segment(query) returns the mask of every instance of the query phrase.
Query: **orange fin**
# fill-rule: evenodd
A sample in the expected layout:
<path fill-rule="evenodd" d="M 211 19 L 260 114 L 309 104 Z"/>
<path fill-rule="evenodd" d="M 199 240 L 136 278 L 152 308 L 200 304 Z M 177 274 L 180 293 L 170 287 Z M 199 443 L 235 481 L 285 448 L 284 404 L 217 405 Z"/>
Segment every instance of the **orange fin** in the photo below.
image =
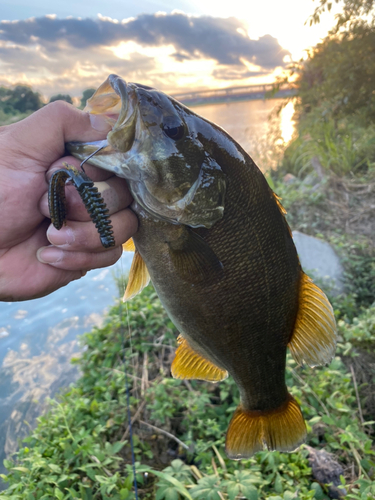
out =
<path fill-rule="evenodd" d="M 131 238 L 125 242 L 122 246 L 124 251 L 136 252 L 134 251 L 136 250 L 135 247 L 134 242 L 132 238 Z"/>
<path fill-rule="evenodd" d="M 146 265 L 143 260 L 141 256 L 137 250 L 136 250 L 133 258 L 129 275 L 128 283 L 126 289 L 123 299 L 124 303 L 125 302 L 131 299 L 143 290 L 143 288 L 147 286 L 150 280 L 150 277 Z"/>
<path fill-rule="evenodd" d="M 185 339 L 180 335 L 177 340 L 179 344 L 171 368 L 172 376 L 177 379 L 198 379 L 213 382 L 218 382 L 228 378 L 228 372 L 218 367 L 210 361 L 206 359 L 191 348 L 186 339 Z"/>
<path fill-rule="evenodd" d="M 286 209 L 285 209 L 281 203 L 281 199 L 283 199 L 277 195 L 274 192 L 272 193 L 275 200 L 280 211 L 283 215 L 286 215 L 287 213 Z"/>
<path fill-rule="evenodd" d="M 336 347 L 336 324 L 332 307 L 323 291 L 313 283 L 311 279 L 304 273 L 302 273 L 301 280 L 299 300 L 299 308 L 293 333 L 288 346 L 294 359 L 300 364 L 304 362 L 311 366 L 322 365 L 330 362 L 334 355 Z"/>
<path fill-rule="evenodd" d="M 287 401 L 278 408 L 266 411 L 246 410 L 240 405 L 236 410 L 229 425 L 226 437 L 226 453 L 230 459 L 242 459 L 251 457 L 253 454 L 266 448 L 269 450 L 292 451 L 305 441 L 306 437 L 306 426 L 299 406 L 292 396 L 289 394 Z"/>

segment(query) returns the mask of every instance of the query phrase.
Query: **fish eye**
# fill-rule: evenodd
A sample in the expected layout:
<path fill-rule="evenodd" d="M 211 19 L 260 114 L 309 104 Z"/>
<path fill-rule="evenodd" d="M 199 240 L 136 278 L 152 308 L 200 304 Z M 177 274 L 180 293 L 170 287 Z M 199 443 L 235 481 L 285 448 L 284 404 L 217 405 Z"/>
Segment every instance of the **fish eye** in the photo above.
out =
<path fill-rule="evenodd" d="M 166 117 L 166 118 L 161 126 L 162 129 L 167 136 L 172 139 L 176 141 L 180 139 L 184 136 L 185 130 L 184 125 L 182 124 L 173 117 Z"/>

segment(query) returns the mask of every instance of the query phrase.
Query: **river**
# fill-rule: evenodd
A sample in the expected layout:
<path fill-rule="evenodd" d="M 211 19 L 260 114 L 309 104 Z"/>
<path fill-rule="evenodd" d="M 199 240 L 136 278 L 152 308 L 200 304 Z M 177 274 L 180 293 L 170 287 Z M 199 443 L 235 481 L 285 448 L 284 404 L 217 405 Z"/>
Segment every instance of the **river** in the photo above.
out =
<path fill-rule="evenodd" d="M 115 277 L 127 272 L 130 266 L 132 254 L 124 254 L 118 263 L 110 268 L 94 270 L 82 278 L 44 298 L 16 303 L 0 303 L 0 472 L 4 472 L 2 465 L 3 459 L 17 449 L 17 443 L 35 423 L 36 419 L 47 407 L 47 398 L 55 395 L 57 391 L 73 382 L 78 375 L 77 369 L 70 363 L 70 358 L 79 354 L 80 349 L 78 339 L 79 335 L 101 325 L 105 311 L 114 304 L 119 295 Z M 280 136 L 278 140 L 289 141 L 293 131 L 293 107 L 291 103 L 283 110 L 279 117 L 269 122 L 268 117 L 272 111 L 280 105 L 281 101 L 276 99 L 206 105 L 194 108 L 196 112 L 220 125 L 251 154 L 260 163 L 265 151 L 273 146 L 267 138 Z"/>

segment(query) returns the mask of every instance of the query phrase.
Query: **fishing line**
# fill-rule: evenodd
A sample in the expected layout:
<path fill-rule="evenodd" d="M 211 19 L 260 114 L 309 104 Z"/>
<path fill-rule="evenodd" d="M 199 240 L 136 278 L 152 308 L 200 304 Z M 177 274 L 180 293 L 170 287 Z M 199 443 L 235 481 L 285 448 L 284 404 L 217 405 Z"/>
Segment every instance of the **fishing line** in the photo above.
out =
<path fill-rule="evenodd" d="M 83 165 L 91 158 L 95 155 L 102 149 L 108 145 L 106 140 L 101 142 L 106 142 L 106 144 L 101 145 L 99 148 L 90 155 L 83 160 L 80 165 L 81 169 L 82 167 L 83 172 L 85 172 Z"/>
<path fill-rule="evenodd" d="M 138 493 L 138 489 L 136 475 L 135 457 L 134 448 L 133 434 L 131 413 L 130 400 L 130 393 L 129 386 L 128 373 L 126 367 L 126 360 L 125 337 L 125 330 L 126 329 L 122 328 L 122 341 L 123 361 L 125 382 L 126 398 L 128 420 L 129 434 L 129 438 L 131 450 L 131 455 L 133 475 L 133 482 L 134 486 L 135 500 L 139 500 Z M 131 334 L 129 313 L 128 304 L 126 303 L 128 334 L 130 346 L 130 355 L 132 360 L 132 349 Z M 121 259 L 121 271 L 122 288 L 125 289 L 124 272 L 123 263 Z M 120 322 L 122 326 L 123 324 L 122 318 L 123 304 L 122 299 L 120 298 L 119 308 L 120 316 Z"/>
<path fill-rule="evenodd" d="M 130 402 L 130 395 L 128 375 L 126 367 L 125 331 L 125 329 L 121 327 L 122 333 L 122 341 L 123 361 L 125 382 L 126 398 L 129 432 L 129 438 L 131 449 L 131 454 L 134 486 L 135 500 L 139 500 L 138 493 L 138 489 L 136 475 L 135 459 L 133 435 Z M 81 162 L 80 166 L 85 173 L 83 165 L 91 158 L 95 155 L 102 149 L 107 146 L 107 141 L 102 141 L 103 143 L 99 148 Z M 133 359 L 130 324 L 128 304 L 126 304 L 128 332 L 130 347 L 130 357 Z M 125 282 L 124 277 L 123 260 L 120 261 L 121 269 L 121 275 L 119 289 L 121 285 L 122 280 L 122 289 L 125 290 Z M 120 297 L 119 306 L 120 325 L 123 325 L 122 307 L 123 303 Z"/>

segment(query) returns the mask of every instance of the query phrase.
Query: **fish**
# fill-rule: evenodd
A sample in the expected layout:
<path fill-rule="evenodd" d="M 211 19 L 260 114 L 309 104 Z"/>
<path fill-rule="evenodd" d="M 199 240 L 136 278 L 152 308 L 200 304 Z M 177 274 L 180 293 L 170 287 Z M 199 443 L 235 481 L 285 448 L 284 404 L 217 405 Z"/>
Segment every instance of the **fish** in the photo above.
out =
<path fill-rule="evenodd" d="M 287 349 L 298 363 L 313 366 L 329 363 L 334 356 L 336 344 L 336 325 L 332 307 L 323 291 L 303 272 L 281 202 L 253 160 L 225 130 L 197 114 L 170 96 L 151 87 L 126 81 L 117 75 L 110 75 L 87 102 L 86 111 L 105 116 L 112 128 L 105 141 L 98 143 L 68 143 L 68 151 L 80 160 L 97 151 L 88 162 L 126 179 L 134 200 L 131 206 L 139 221 L 139 230 L 124 246 L 125 250 L 135 250 L 124 300 L 130 300 L 151 281 L 165 309 L 180 333 L 171 372 L 176 379 L 198 379 L 218 383 L 231 375 L 239 389 L 240 403 L 233 415 L 226 434 L 225 449 L 228 457 L 235 460 L 248 458 L 261 449 L 292 451 L 306 440 L 306 427 L 299 405 L 290 393 L 285 382 Z"/>

